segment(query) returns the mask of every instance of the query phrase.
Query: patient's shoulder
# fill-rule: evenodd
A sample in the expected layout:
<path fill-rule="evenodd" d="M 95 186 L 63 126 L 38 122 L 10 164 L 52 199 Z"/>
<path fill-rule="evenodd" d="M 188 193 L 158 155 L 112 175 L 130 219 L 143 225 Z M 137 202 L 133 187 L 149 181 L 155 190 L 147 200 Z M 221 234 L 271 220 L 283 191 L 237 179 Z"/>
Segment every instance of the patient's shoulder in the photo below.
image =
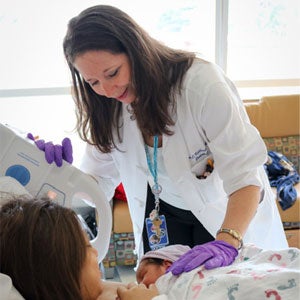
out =
<path fill-rule="evenodd" d="M 12 284 L 11 278 L 5 274 L 1 273 L 0 274 L 0 290 L 1 292 L 0 299 L 13 300 L 24 300 L 24 299 L 18 291 L 16 290 Z"/>

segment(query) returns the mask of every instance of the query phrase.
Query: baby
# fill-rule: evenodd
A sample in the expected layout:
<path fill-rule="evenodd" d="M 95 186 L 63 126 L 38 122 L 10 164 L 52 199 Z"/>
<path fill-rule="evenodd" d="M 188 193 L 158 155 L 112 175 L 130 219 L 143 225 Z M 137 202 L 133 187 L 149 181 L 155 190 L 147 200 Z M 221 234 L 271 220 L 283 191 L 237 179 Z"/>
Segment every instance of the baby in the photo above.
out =
<path fill-rule="evenodd" d="M 169 267 L 179 258 L 191 248 L 188 246 L 178 244 L 176 245 L 172 245 L 159 249 L 148 252 L 142 256 L 141 260 L 136 273 L 136 278 L 138 283 L 142 283 L 148 287 L 151 284 L 155 283 L 158 278 L 166 273 Z"/>
<path fill-rule="evenodd" d="M 142 258 L 137 270 L 137 281 L 139 285 L 133 284 L 126 287 L 118 287 L 118 295 L 121 300 L 151 300 L 212 299 L 264 299 L 274 296 L 278 299 L 295 299 L 299 296 L 300 252 L 299 248 L 288 248 L 280 250 L 264 250 L 250 244 L 246 244 L 240 251 L 239 255 L 231 266 L 227 266 L 209 270 L 201 266 L 177 276 L 172 275 L 168 270 L 172 264 L 189 250 L 189 247 L 180 245 L 168 246 L 159 250 L 147 252 Z"/>

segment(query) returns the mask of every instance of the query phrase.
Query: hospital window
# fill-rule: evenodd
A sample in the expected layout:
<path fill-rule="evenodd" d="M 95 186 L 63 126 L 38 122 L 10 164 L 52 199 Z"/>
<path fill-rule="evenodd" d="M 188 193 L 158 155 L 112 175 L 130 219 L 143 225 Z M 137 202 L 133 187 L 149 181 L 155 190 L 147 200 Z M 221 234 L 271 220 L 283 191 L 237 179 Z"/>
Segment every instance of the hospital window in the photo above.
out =
<path fill-rule="evenodd" d="M 69 95 L 70 75 L 63 57 L 62 42 L 68 20 L 85 8 L 93 5 L 102 4 L 114 5 L 126 11 L 152 35 L 170 46 L 196 51 L 206 58 L 220 65 L 228 75 L 236 84 L 243 99 L 248 98 L 259 98 L 262 94 L 299 92 L 300 64 L 300 31 L 299 0 L 154 0 L 150 1 L 124 0 L 26 0 L 11 0 L 1 2 L 0 15 L 0 37 L 1 41 L 0 54 L 0 123 L 9 123 L 17 127 L 54 139 L 58 142 L 65 135 L 71 135 L 77 145 L 81 145 L 75 134 L 71 133 L 75 120 L 73 103 Z M 76 155 L 79 161 L 81 152 Z"/>

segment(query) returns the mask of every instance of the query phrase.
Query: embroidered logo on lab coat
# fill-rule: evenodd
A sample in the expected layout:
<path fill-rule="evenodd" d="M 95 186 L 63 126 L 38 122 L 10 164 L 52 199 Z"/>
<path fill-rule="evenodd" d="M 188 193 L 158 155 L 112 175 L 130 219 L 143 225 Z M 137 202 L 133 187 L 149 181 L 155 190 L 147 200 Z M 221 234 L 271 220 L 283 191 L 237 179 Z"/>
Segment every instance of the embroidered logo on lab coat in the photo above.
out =
<path fill-rule="evenodd" d="M 190 161 L 191 160 L 192 160 L 196 162 L 203 158 L 208 156 L 209 151 L 207 145 L 205 145 L 205 149 L 199 149 L 188 157 Z"/>

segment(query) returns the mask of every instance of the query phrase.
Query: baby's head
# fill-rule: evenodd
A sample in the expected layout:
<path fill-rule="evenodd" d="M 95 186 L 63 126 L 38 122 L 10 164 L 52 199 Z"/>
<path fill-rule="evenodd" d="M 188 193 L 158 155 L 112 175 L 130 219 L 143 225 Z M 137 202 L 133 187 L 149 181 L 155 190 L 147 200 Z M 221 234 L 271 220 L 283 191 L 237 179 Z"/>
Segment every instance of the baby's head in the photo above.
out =
<path fill-rule="evenodd" d="M 172 264 L 174 262 L 182 255 L 187 252 L 191 247 L 187 246 L 176 244 L 178 245 L 173 245 L 147 252 L 144 256 L 142 256 L 141 260 L 136 273 L 136 278 L 138 283 L 142 283 L 148 286 L 153 283 L 161 276 L 165 274 L 167 270 Z"/>

